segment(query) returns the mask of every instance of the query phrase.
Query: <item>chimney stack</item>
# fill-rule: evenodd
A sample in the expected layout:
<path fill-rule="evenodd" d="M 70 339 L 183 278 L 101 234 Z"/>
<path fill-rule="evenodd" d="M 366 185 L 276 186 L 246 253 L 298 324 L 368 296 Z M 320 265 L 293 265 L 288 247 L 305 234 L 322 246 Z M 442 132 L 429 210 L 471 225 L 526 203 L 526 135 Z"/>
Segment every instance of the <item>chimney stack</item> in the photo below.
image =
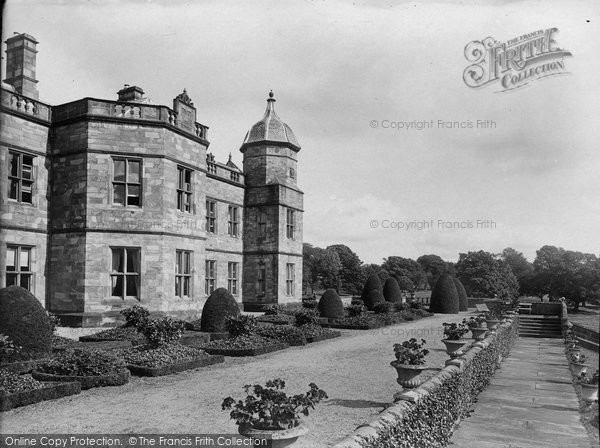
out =
<path fill-rule="evenodd" d="M 33 99 L 39 99 L 39 93 L 36 85 L 38 82 L 36 79 L 36 46 L 38 42 L 33 36 L 23 33 L 21 34 L 15 33 L 15 35 L 5 41 L 7 47 L 6 52 L 7 56 L 6 67 L 6 78 L 4 82 L 13 86 L 18 93 Z"/>
<path fill-rule="evenodd" d="M 143 89 L 137 86 L 132 86 L 125 84 L 123 89 L 117 92 L 118 96 L 118 101 L 127 102 L 143 102 L 146 100 Z"/>

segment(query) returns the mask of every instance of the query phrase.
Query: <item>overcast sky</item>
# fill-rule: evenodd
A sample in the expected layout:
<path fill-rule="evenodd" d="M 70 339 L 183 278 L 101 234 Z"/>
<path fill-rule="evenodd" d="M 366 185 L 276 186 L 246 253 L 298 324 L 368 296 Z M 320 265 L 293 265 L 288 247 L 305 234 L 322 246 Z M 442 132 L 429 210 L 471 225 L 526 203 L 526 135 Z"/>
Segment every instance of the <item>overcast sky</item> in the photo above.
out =
<path fill-rule="evenodd" d="M 263 116 L 268 90 L 274 89 L 278 115 L 292 127 L 300 142 L 298 181 L 305 194 L 304 241 L 321 247 L 342 242 L 354 249 L 365 262 L 378 262 L 391 254 L 413 258 L 430 252 L 455 262 L 460 252 L 481 249 L 497 253 L 509 245 L 533 260 L 536 250 L 545 243 L 598 254 L 600 250 L 600 92 L 599 83 L 600 1 L 582 1 L 432 2 L 252 1 L 227 2 L 133 1 L 8 1 L 4 11 L 3 41 L 15 32 L 26 32 L 39 40 L 37 73 L 40 99 L 54 105 L 86 97 L 114 99 L 124 83 L 141 86 L 153 102 L 168 105 L 185 86 L 198 109 L 198 121 L 209 126 L 210 150 L 223 162 L 230 152 L 241 167 L 239 148 L 248 128 Z M 498 92 L 499 84 L 473 89 L 465 85 L 462 75 L 469 64 L 463 53 L 467 43 L 490 36 L 501 42 L 551 26 L 558 28 L 556 43 L 574 55 L 564 60 L 568 74 L 548 77 L 511 92 Z M 386 129 L 383 121 L 463 121 L 494 120 L 495 129 Z M 433 229 L 390 230 L 391 222 L 433 221 Z M 471 229 L 439 229 L 439 221 L 473 222 Z M 496 227 L 476 229 L 477 219 L 494 221 Z"/>

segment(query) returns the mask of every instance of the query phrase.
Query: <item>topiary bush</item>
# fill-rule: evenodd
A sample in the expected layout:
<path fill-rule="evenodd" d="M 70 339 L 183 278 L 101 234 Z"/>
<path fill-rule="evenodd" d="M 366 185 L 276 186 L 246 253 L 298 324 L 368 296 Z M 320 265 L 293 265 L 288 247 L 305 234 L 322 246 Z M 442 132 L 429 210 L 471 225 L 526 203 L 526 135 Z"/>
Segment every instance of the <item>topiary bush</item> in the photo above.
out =
<path fill-rule="evenodd" d="M 393 277 L 389 277 L 386 281 L 383 288 L 383 295 L 386 302 L 395 303 L 402 303 L 402 296 L 400 288 L 397 281 Z"/>
<path fill-rule="evenodd" d="M 150 313 L 147 309 L 139 305 L 134 305 L 131 307 L 127 308 L 120 311 L 120 314 L 124 316 L 126 322 L 125 326 L 128 327 L 141 328 L 147 321 L 149 317 Z"/>
<path fill-rule="evenodd" d="M 278 304 L 268 304 L 270 305 L 265 305 L 262 309 L 265 315 L 276 315 L 283 314 L 285 310 L 285 306 Z"/>
<path fill-rule="evenodd" d="M 52 335 L 53 329 L 51 321 L 43 306 L 30 292 L 19 286 L 12 286 L 0 289 L 0 330 L 4 335 L 8 336 L 14 345 L 21 347 L 20 350 L 0 355 L 0 362 L 12 362 L 44 358 L 50 356 L 51 352 Z"/>
<path fill-rule="evenodd" d="M 451 276 L 447 274 L 441 274 L 432 291 L 430 302 L 430 311 L 434 313 L 447 314 L 455 314 L 459 312 L 459 299 L 457 290 Z"/>
<path fill-rule="evenodd" d="M 203 308 L 201 318 L 201 331 L 206 332 L 226 332 L 226 318 L 240 315 L 240 310 L 238 305 L 233 296 L 224 288 L 218 288 L 208 298 Z"/>
<path fill-rule="evenodd" d="M 330 318 L 339 318 L 343 317 L 344 313 L 344 309 L 343 304 L 337 292 L 333 289 L 327 289 L 320 299 L 318 305 L 318 310 L 321 317 Z"/>
<path fill-rule="evenodd" d="M 368 310 L 373 311 L 375 307 L 376 304 L 380 303 L 385 301 L 384 297 L 379 289 L 371 289 L 367 294 L 366 298 L 364 299 L 364 303 L 365 305 Z"/>
<path fill-rule="evenodd" d="M 461 281 L 457 278 L 456 277 L 452 277 L 452 279 L 455 285 L 458 294 L 459 302 L 459 311 L 468 311 L 468 300 L 466 290 L 463 285 Z"/>
<path fill-rule="evenodd" d="M 372 274 L 367 280 L 364 285 L 361 297 L 366 306 L 368 297 L 370 291 L 375 290 L 381 291 L 382 288 L 380 279 L 376 274 Z"/>
<path fill-rule="evenodd" d="M 348 316 L 351 317 L 359 316 L 365 313 L 366 309 L 362 304 L 360 305 L 351 305 L 348 307 L 346 309 Z"/>
<path fill-rule="evenodd" d="M 249 335 L 253 333 L 258 325 L 258 321 L 255 317 L 248 315 L 240 315 L 236 316 L 226 317 L 226 326 L 227 330 L 232 337 L 236 337 L 244 335 Z"/>

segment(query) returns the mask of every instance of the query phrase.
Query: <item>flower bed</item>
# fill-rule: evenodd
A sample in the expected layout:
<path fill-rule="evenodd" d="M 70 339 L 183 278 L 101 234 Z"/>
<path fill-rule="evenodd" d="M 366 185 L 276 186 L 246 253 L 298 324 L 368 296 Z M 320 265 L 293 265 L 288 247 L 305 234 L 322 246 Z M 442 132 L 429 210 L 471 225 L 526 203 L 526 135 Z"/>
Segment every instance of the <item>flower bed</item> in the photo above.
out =
<path fill-rule="evenodd" d="M 130 373 L 126 368 L 123 360 L 105 352 L 76 349 L 64 351 L 54 358 L 38 365 L 32 373 L 33 378 L 42 381 L 58 381 L 62 382 L 77 381 L 81 383 L 82 390 L 94 387 L 110 386 L 126 384 L 129 380 Z"/>
<path fill-rule="evenodd" d="M 468 415 L 479 393 L 487 387 L 502 357 L 506 357 L 518 336 L 518 323 L 510 320 L 500 326 L 496 335 L 490 335 L 483 341 L 478 343 L 459 358 L 449 361 L 447 366 L 433 377 L 414 390 L 399 395 L 400 399 L 395 405 L 387 409 L 369 423 L 360 427 L 351 435 L 333 447 L 336 448 L 381 447 L 404 447 L 423 448 L 448 446 L 453 431 L 460 419 Z"/>
<path fill-rule="evenodd" d="M 272 314 L 270 315 L 264 315 L 257 318 L 259 322 L 269 323 L 277 325 L 286 325 L 293 324 L 295 319 L 293 315 L 285 314 Z"/>
<path fill-rule="evenodd" d="M 27 361 L 20 361 L 8 363 L 0 363 L 0 371 L 7 371 L 19 374 L 28 373 L 32 371 L 39 363 L 44 362 L 48 360 L 48 357 L 43 359 L 39 359 Z"/>
<path fill-rule="evenodd" d="M 302 346 L 307 344 L 307 340 L 304 333 L 297 327 L 289 325 L 267 325 L 263 326 L 256 327 L 255 333 L 259 336 L 270 339 L 289 344 L 291 346 Z"/>
<path fill-rule="evenodd" d="M 174 343 L 154 348 L 139 346 L 118 352 L 118 354 L 125 362 L 131 373 L 138 376 L 161 376 L 197 368 L 203 367 L 224 361 L 223 356 L 212 356 L 199 349 L 186 346 L 179 343 Z"/>
<path fill-rule="evenodd" d="M 204 344 L 198 347 L 212 355 L 220 355 L 237 357 L 248 356 L 255 356 L 268 353 L 275 351 L 284 349 L 289 347 L 289 344 L 276 341 L 256 335 L 245 335 L 228 339 L 213 341 L 207 344 Z"/>
<path fill-rule="evenodd" d="M 111 340 L 95 342 L 82 342 L 59 336 L 54 336 L 52 346 L 53 352 L 61 352 L 70 349 L 99 350 L 112 350 L 128 348 L 132 346 L 131 341 L 125 340 Z"/>
<path fill-rule="evenodd" d="M 136 328 L 130 327 L 117 327 L 109 329 L 87 336 L 81 336 L 78 341 L 85 342 L 119 341 L 130 341 L 132 345 L 137 345 L 146 343 L 146 339 Z"/>
<path fill-rule="evenodd" d="M 319 325 L 313 325 L 309 324 L 298 327 L 299 329 L 304 335 L 308 343 L 312 343 L 334 338 L 341 336 L 341 332 L 323 327 Z"/>
<path fill-rule="evenodd" d="M 77 382 L 73 382 L 61 384 L 50 384 L 40 382 L 28 375 L 18 375 L 14 373 L 6 371 L 0 371 L 0 411 L 5 411 L 16 408 L 43 401 L 80 393 L 81 391 L 81 385 Z"/>

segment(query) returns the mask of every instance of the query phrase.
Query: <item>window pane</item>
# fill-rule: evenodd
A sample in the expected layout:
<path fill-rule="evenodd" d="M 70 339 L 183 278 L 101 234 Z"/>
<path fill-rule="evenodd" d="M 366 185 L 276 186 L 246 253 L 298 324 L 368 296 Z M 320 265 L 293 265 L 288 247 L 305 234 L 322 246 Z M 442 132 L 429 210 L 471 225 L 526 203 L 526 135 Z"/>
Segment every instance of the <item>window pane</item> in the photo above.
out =
<path fill-rule="evenodd" d="M 127 275 L 126 278 L 126 296 L 131 297 L 138 297 L 137 278 L 137 276 L 133 275 Z"/>
<path fill-rule="evenodd" d="M 181 272 L 182 262 L 181 257 L 182 259 L 182 252 L 178 251 L 176 253 L 176 274 L 180 274 Z"/>
<path fill-rule="evenodd" d="M 7 288 L 9 286 L 15 285 L 17 284 L 18 276 L 17 274 L 7 274 L 6 277 L 6 284 Z"/>
<path fill-rule="evenodd" d="M 140 171 L 141 165 L 139 161 L 133 160 L 129 160 L 128 163 L 128 177 L 127 182 L 132 183 L 139 183 L 140 181 Z"/>
<path fill-rule="evenodd" d="M 183 255 L 183 273 L 186 274 L 190 274 L 190 252 L 184 252 Z"/>
<path fill-rule="evenodd" d="M 21 200 L 22 202 L 31 203 L 32 201 L 32 187 L 33 183 L 28 181 L 22 181 L 21 192 Z"/>
<path fill-rule="evenodd" d="M 9 271 L 16 271 L 16 249 L 11 247 L 9 247 L 8 249 L 7 247 L 6 264 L 6 270 Z"/>
<path fill-rule="evenodd" d="M 113 249 L 112 252 L 112 271 L 115 272 L 124 272 L 124 249 Z"/>
<path fill-rule="evenodd" d="M 20 260 L 20 270 L 26 272 L 30 271 L 30 249 L 26 248 L 26 249 L 22 248 L 21 250 L 20 257 L 19 262 Z"/>
<path fill-rule="evenodd" d="M 28 290 L 31 290 L 31 275 L 29 274 L 21 274 L 20 285 L 22 287 Z"/>
<path fill-rule="evenodd" d="M 18 191 L 19 181 L 17 180 L 11 180 L 9 188 L 9 198 L 14 199 L 18 199 Z"/>
<path fill-rule="evenodd" d="M 139 261 L 139 250 L 137 249 L 126 249 L 127 251 L 127 272 L 134 273 L 139 273 L 138 265 Z"/>
<path fill-rule="evenodd" d="M 185 277 L 184 279 L 183 277 L 183 295 L 188 296 L 190 296 L 190 279 L 189 277 Z"/>
<path fill-rule="evenodd" d="M 175 280 L 175 295 L 177 296 L 181 296 L 180 289 L 181 277 L 176 277 Z"/>
<path fill-rule="evenodd" d="M 114 193 L 113 196 L 113 201 L 114 203 L 124 205 L 125 203 L 125 185 L 123 184 L 117 184 L 113 186 Z"/>
<path fill-rule="evenodd" d="M 191 211 L 192 200 L 192 196 L 191 193 L 186 193 L 185 196 L 185 211 Z"/>
<path fill-rule="evenodd" d="M 177 192 L 177 209 L 183 211 L 183 193 L 181 192 Z"/>
<path fill-rule="evenodd" d="M 123 160 L 114 160 L 114 180 L 116 181 L 120 181 L 125 182 L 125 161 Z"/>
<path fill-rule="evenodd" d="M 128 185 L 128 190 L 127 205 L 132 205 L 139 206 L 140 204 L 140 187 L 137 185 Z"/>
<path fill-rule="evenodd" d="M 121 275 L 114 275 L 111 277 L 112 283 L 112 291 L 111 295 L 113 296 L 122 297 L 123 295 L 123 288 L 124 284 L 123 279 L 125 278 Z"/>
<path fill-rule="evenodd" d="M 10 167 L 11 167 L 10 171 L 10 175 L 13 176 L 17 177 L 18 175 L 18 165 L 19 159 L 18 155 L 14 153 L 10 153 Z"/>

